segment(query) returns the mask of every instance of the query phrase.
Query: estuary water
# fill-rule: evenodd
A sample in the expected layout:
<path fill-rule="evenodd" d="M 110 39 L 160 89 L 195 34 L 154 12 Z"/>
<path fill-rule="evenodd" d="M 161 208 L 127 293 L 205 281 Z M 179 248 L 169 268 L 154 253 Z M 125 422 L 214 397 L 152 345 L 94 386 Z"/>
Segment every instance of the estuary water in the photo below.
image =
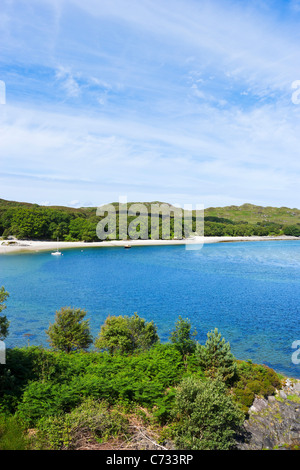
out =
<path fill-rule="evenodd" d="M 120 247 L 73 249 L 63 251 L 63 256 L 56 257 L 47 252 L 0 255 L 0 282 L 10 294 L 5 313 L 10 321 L 10 333 L 6 341 L 6 347 L 23 346 L 28 345 L 28 333 L 30 344 L 48 346 L 45 331 L 54 320 L 55 312 L 63 306 L 81 307 L 87 311 L 92 332 L 95 338 L 108 315 L 131 315 L 135 312 L 148 321 L 153 320 L 158 328 L 158 333 L 162 342 L 167 341 L 178 317 L 189 318 L 198 333 L 197 338 L 201 343 L 205 343 L 207 333 L 216 327 L 231 345 L 232 351 L 237 358 L 265 364 L 287 375 L 300 378 L 300 364 L 292 362 L 292 355 L 296 350 L 292 348 L 292 343 L 300 338 L 300 241 L 284 241 L 242 242 L 207 244 L 200 250 L 186 250 L 184 246 L 157 246 L 133 247 L 129 250 Z"/>

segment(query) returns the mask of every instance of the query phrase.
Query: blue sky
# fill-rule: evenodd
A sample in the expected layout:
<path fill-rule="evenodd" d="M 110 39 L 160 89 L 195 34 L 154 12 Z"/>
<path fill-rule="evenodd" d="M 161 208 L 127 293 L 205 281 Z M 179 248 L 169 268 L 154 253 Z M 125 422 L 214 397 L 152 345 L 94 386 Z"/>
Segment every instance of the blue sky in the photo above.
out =
<path fill-rule="evenodd" d="M 126 196 L 128 201 L 163 201 L 175 204 L 202 204 L 206 207 L 250 203 L 262 205 L 300 207 L 299 185 L 300 179 L 300 104 L 292 101 L 292 84 L 300 78 L 300 1 L 159 0 L 14 0 L 2 0 L 0 10 L 0 79 L 6 84 L 6 104 L 0 104 L 0 198 L 48 204 L 71 205 L 75 207 L 100 204 L 118 200 L 120 196 Z"/>

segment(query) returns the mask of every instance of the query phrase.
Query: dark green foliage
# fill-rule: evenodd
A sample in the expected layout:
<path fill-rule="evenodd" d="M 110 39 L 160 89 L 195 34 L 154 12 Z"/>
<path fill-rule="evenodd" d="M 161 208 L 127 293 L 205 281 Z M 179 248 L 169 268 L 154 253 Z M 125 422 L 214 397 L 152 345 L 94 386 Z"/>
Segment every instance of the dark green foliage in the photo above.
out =
<path fill-rule="evenodd" d="M 198 359 L 200 367 L 204 370 L 208 376 L 214 378 L 220 375 L 226 383 L 227 382 L 232 381 L 236 373 L 236 361 L 232 353 L 231 354 L 230 344 L 224 340 L 216 327 L 215 331 L 208 332 L 207 336 L 207 340 L 204 346 L 197 343 L 196 352 L 196 356 Z"/>
<path fill-rule="evenodd" d="M 247 222 L 239 222 L 227 221 L 222 223 L 216 222 L 206 221 L 204 227 L 204 235 L 207 236 L 259 236 L 278 235 L 282 233 L 282 224 L 275 224 L 277 223 L 270 224 L 266 223 L 262 225 L 261 223 L 251 224 Z"/>
<path fill-rule="evenodd" d="M 197 335 L 197 331 L 190 332 L 192 327 L 190 321 L 187 319 L 183 319 L 180 315 L 179 318 L 175 325 L 175 329 L 171 333 L 170 338 L 171 344 L 172 342 L 181 354 L 185 362 L 188 355 L 193 354 L 196 348 L 196 340 L 193 338 Z"/>
<path fill-rule="evenodd" d="M 153 409 L 153 416 L 160 424 L 164 425 L 169 421 L 171 420 L 172 412 L 174 405 L 175 400 L 176 392 L 175 388 L 172 387 L 165 393 L 163 397 L 158 399 Z"/>
<path fill-rule="evenodd" d="M 65 207 L 48 207 L 31 204 L 0 200 L 0 235 L 6 236 L 13 235 L 21 239 L 59 240 L 74 241 L 78 240 L 88 242 L 99 241 L 96 231 L 97 224 L 104 218 L 96 215 L 96 208 L 91 207 L 77 209 Z M 220 208 L 210 208 L 205 210 L 204 225 L 205 236 L 261 236 L 285 234 L 299 236 L 299 227 L 300 213 L 298 209 L 278 208 L 265 208 L 246 204 L 239 207 L 235 206 Z M 146 208 L 146 212 L 141 219 L 140 214 L 128 215 L 128 225 L 141 238 L 156 238 L 151 231 L 151 221 L 150 217 L 152 204 L 162 205 L 162 203 L 147 203 L 142 203 Z M 182 224 L 182 232 L 186 237 L 190 234 L 184 232 L 184 221 L 175 223 L 174 214 L 171 209 L 170 214 L 170 223 L 167 222 L 170 238 L 174 239 L 174 233 L 178 234 Z M 167 238 L 163 228 L 163 221 L 164 217 L 160 211 L 152 215 L 152 219 L 158 218 L 158 238 Z M 109 239 L 119 238 L 119 215 L 117 203 L 112 203 L 116 210 L 116 227 Z M 193 230 L 195 230 L 196 217 L 193 213 Z M 131 207 L 133 203 L 127 203 L 127 210 Z"/>
<path fill-rule="evenodd" d="M 56 313 L 54 324 L 50 325 L 48 330 L 46 332 L 49 337 L 50 345 L 55 349 L 69 352 L 81 349 L 88 349 L 93 341 L 91 334 L 90 335 L 89 321 L 84 319 L 87 313 L 83 310 L 78 308 L 63 307 L 58 311 Z"/>
<path fill-rule="evenodd" d="M 284 230 L 284 234 L 289 236 L 300 237 L 300 226 L 299 224 L 297 225 L 292 225 L 284 227 L 283 232 Z"/>
<path fill-rule="evenodd" d="M 0 315 L 0 340 L 4 340 L 8 335 L 8 331 L 9 325 L 10 323 L 5 315 Z M 2 286 L 0 289 L 0 314 L 7 307 L 4 303 L 8 297 L 9 296 L 8 292 L 6 292 L 4 287 Z"/>
<path fill-rule="evenodd" d="M 237 361 L 237 367 L 236 380 L 233 386 L 233 395 L 244 411 L 247 412 L 249 408 L 252 404 L 256 395 L 266 397 L 275 393 L 275 390 L 281 388 L 281 382 L 278 376 L 274 370 L 264 365 L 260 365 L 254 364 L 250 361 Z"/>
<path fill-rule="evenodd" d="M 239 410 L 233 401 L 224 383 L 220 379 L 203 381 L 190 377 L 183 380 L 177 390 L 174 411 L 177 414 L 178 422 L 175 429 L 175 442 L 177 449 L 204 450 L 228 450 L 234 446 L 234 438 L 236 433 L 243 422 L 244 416 Z"/>
<path fill-rule="evenodd" d="M 105 322 L 102 326 L 98 337 L 95 342 L 96 349 L 104 350 L 108 350 L 110 354 L 121 353 L 132 353 L 137 350 L 147 350 L 160 340 L 157 334 L 157 328 L 154 324 L 153 321 L 149 322 L 141 318 L 135 313 L 132 317 L 124 316 L 108 316 Z"/>
<path fill-rule="evenodd" d="M 5 315 L 1 316 L 0 317 L 0 340 L 3 341 L 8 335 L 9 325 L 10 323 Z"/>
<path fill-rule="evenodd" d="M 66 240 L 99 241 L 96 232 L 96 226 L 99 220 L 96 216 L 96 208 L 75 209 L 64 207 L 45 207 L 36 205 L 17 203 L 6 204 L 0 200 L 0 235 L 6 236 L 13 235 L 20 239 L 57 240 L 55 239 Z"/>
<path fill-rule="evenodd" d="M 34 353 L 32 352 L 32 348 L 25 350 L 15 348 L 6 350 L 6 364 L 0 367 L 0 412 L 13 412 L 22 394 L 23 388 L 30 380 L 34 380 L 36 376 L 34 372 Z"/>

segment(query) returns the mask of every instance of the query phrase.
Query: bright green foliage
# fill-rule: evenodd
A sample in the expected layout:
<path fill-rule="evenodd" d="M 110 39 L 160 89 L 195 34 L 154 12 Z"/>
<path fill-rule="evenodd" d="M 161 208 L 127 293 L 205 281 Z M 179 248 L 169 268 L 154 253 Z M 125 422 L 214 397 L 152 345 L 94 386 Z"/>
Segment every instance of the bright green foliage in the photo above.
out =
<path fill-rule="evenodd" d="M 232 447 L 237 430 L 255 395 L 269 395 L 281 387 L 280 378 L 272 369 L 249 362 L 236 361 L 231 353 L 229 344 L 224 341 L 217 329 L 209 333 L 205 347 L 197 344 L 195 353 L 190 323 L 180 317 L 171 336 L 173 340 L 166 344 L 160 344 L 153 322 L 148 323 L 136 314 L 131 317 L 109 317 L 108 328 L 103 337 L 106 343 L 100 343 L 101 348 L 109 351 L 85 351 L 91 341 L 88 325 L 84 320 L 85 312 L 79 309 L 64 308 L 59 313 L 63 314 L 65 309 L 70 311 L 49 328 L 57 342 L 54 350 L 37 347 L 7 349 L 6 366 L 0 368 L 0 413 L 14 414 L 12 423 L 2 431 L 0 418 L 0 450 L 1 446 L 1 435 L 9 436 L 2 448 L 22 448 L 23 434 L 16 424 L 20 422 L 23 427 L 38 429 L 38 438 L 35 448 L 58 449 L 76 449 L 81 436 L 102 440 L 116 435 L 121 436 L 127 433 L 128 425 L 126 413 L 138 410 L 143 411 L 148 424 L 160 429 L 163 425 L 167 439 L 173 439 L 179 449 L 228 449 Z M 88 341 L 83 341 L 78 324 L 83 326 L 83 331 L 88 332 Z"/>
<path fill-rule="evenodd" d="M 98 337 L 95 342 L 95 347 L 101 350 L 107 349 L 109 353 L 114 354 L 117 352 L 124 353 L 132 353 L 137 350 L 141 350 L 143 351 L 149 348 L 159 341 L 159 338 L 157 334 L 157 328 L 152 321 L 147 323 L 146 320 L 141 318 L 135 313 L 132 317 L 124 316 L 108 316 L 105 322 L 102 326 Z"/>
<path fill-rule="evenodd" d="M 110 409 L 107 403 L 103 401 L 98 401 L 88 398 L 69 413 L 53 417 L 43 418 L 37 423 L 38 433 L 38 445 L 43 449 L 53 449 L 57 450 L 66 449 L 70 450 L 75 448 L 78 443 L 83 437 L 88 439 L 92 437 L 99 441 L 105 440 L 112 436 L 126 434 L 128 429 L 128 419 L 119 411 L 118 407 Z"/>
<path fill-rule="evenodd" d="M 82 399 L 80 395 L 80 390 L 72 385 L 65 384 L 60 384 L 49 382 L 40 382 L 36 381 L 29 384 L 25 390 L 22 398 L 22 402 L 19 405 L 17 415 L 23 423 L 29 427 L 35 425 L 40 418 L 53 416 L 68 412 L 73 408 L 79 405 Z"/>
<path fill-rule="evenodd" d="M 170 339 L 171 341 L 182 355 L 185 362 L 186 357 L 194 352 L 197 344 L 194 338 L 197 334 L 195 329 L 191 334 L 191 322 L 187 319 L 183 319 L 180 315 L 179 318 L 175 325 L 175 329 L 171 332 Z"/>
<path fill-rule="evenodd" d="M 177 415 L 179 420 L 176 427 L 175 436 L 175 442 L 177 449 L 203 450 L 228 450 L 234 446 L 234 438 L 236 433 L 243 422 L 244 416 L 233 401 L 228 392 L 226 385 L 220 379 L 203 381 L 190 377 L 183 380 L 177 391 L 174 411 Z"/>
<path fill-rule="evenodd" d="M 49 337 L 50 344 L 54 349 L 69 352 L 81 349 L 87 349 L 92 344 L 93 340 L 91 334 L 90 335 L 89 321 L 84 319 L 86 312 L 78 308 L 64 307 L 56 312 L 55 323 L 49 326 L 49 328 L 46 332 Z"/>
<path fill-rule="evenodd" d="M 10 322 L 8 321 L 6 316 L 1 314 L 0 319 L 0 340 L 2 340 L 2 341 L 6 338 L 8 334 L 8 330 Z M 8 292 L 6 292 L 4 287 L 2 286 L 0 289 L 0 313 L 7 307 L 4 303 L 8 297 L 9 296 Z"/>
<path fill-rule="evenodd" d="M 134 355 L 126 355 L 90 352 L 84 353 L 68 354 L 64 352 L 48 352 L 49 371 L 45 370 L 39 372 L 35 366 L 38 348 L 34 353 L 32 381 L 28 382 L 28 374 L 24 375 L 23 388 L 23 395 L 18 398 L 17 409 L 18 415 L 27 426 L 35 426 L 38 420 L 45 416 L 49 417 L 70 411 L 88 397 L 98 400 L 105 400 L 111 404 L 115 403 L 120 400 L 130 403 L 136 403 L 149 408 L 155 407 L 163 412 L 171 409 L 172 395 L 165 391 L 171 387 L 178 384 L 182 378 L 185 371 L 181 356 L 177 350 L 171 345 L 158 344 L 147 351 Z M 18 365 L 13 363 L 10 358 L 9 364 L 13 374 Z M 10 392 L 10 388 L 3 390 L 4 397 Z M 27 358 L 27 348 L 23 348 L 24 354 Z M 20 362 L 25 364 L 25 360 L 19 357 Z M 46 357 L 42 354 L 42 358 Z"/>
<path fill-rule="evenodd" d="M 226 383 L 227 382 L 234 378 L 236 371 L 236 361 L 231 351 L 230 344 L 224 340 L 216 327 L 215 331 L 208 332 L 207 336 L 207 340 L 204 346 L 197 343 L 196 351 L 196 355 L 198 359 L 200 367 L 204 370 L 209 377 L 215 378 L 220 375 Z"/>
<path fill-rule="evenodd" d="M 29 439 L 26 437 L 25 432 L 15 417 L 11 416 L 3 416 L 3 414 L 0 418 L 0 450 L 28 450 L 30 446 Z"/>

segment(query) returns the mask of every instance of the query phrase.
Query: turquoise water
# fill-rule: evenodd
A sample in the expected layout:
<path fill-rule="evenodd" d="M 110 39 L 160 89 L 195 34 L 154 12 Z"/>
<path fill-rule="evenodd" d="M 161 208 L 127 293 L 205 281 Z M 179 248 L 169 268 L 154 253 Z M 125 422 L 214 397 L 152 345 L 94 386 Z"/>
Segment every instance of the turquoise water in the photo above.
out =
<path fill-rule="evenodd" d="M 63 257 L 54 257 L 48 252 L 0 256 L 0 282 L 10 294 L 7 304 L 6 314 L 11 322 L 10 333 L 6 341 L 8 347 L 27 345 L 27 339 L 23 334 L 31 333 L 30 344 L 47 345 L 46 330 L 60 307 L 69 305 L 86 309 L 93 335 L 97 335 L 107 315 L 132 315 L 135 311 L 141 316 L 156 323 L 161 340 L 166 341 L 179 315 L 190 320 L 197 330 L 199 342 L 205 342 L 207 332 L 217 327 L 230 343 L 235 356 L 240 359 L 251 359 L 255 362 L 264 363 L 288 375 L 300 378 L 300 366 L 292 363 L 292 342 L 300 339 L 300 241 L 264 241 L 264 242 L 206 244 L 201 250 L 186 250 L 184 246 L 164 246 L 132 247 L 129 251 L 122 248 L 93 248 L 65 250 Z"/>

